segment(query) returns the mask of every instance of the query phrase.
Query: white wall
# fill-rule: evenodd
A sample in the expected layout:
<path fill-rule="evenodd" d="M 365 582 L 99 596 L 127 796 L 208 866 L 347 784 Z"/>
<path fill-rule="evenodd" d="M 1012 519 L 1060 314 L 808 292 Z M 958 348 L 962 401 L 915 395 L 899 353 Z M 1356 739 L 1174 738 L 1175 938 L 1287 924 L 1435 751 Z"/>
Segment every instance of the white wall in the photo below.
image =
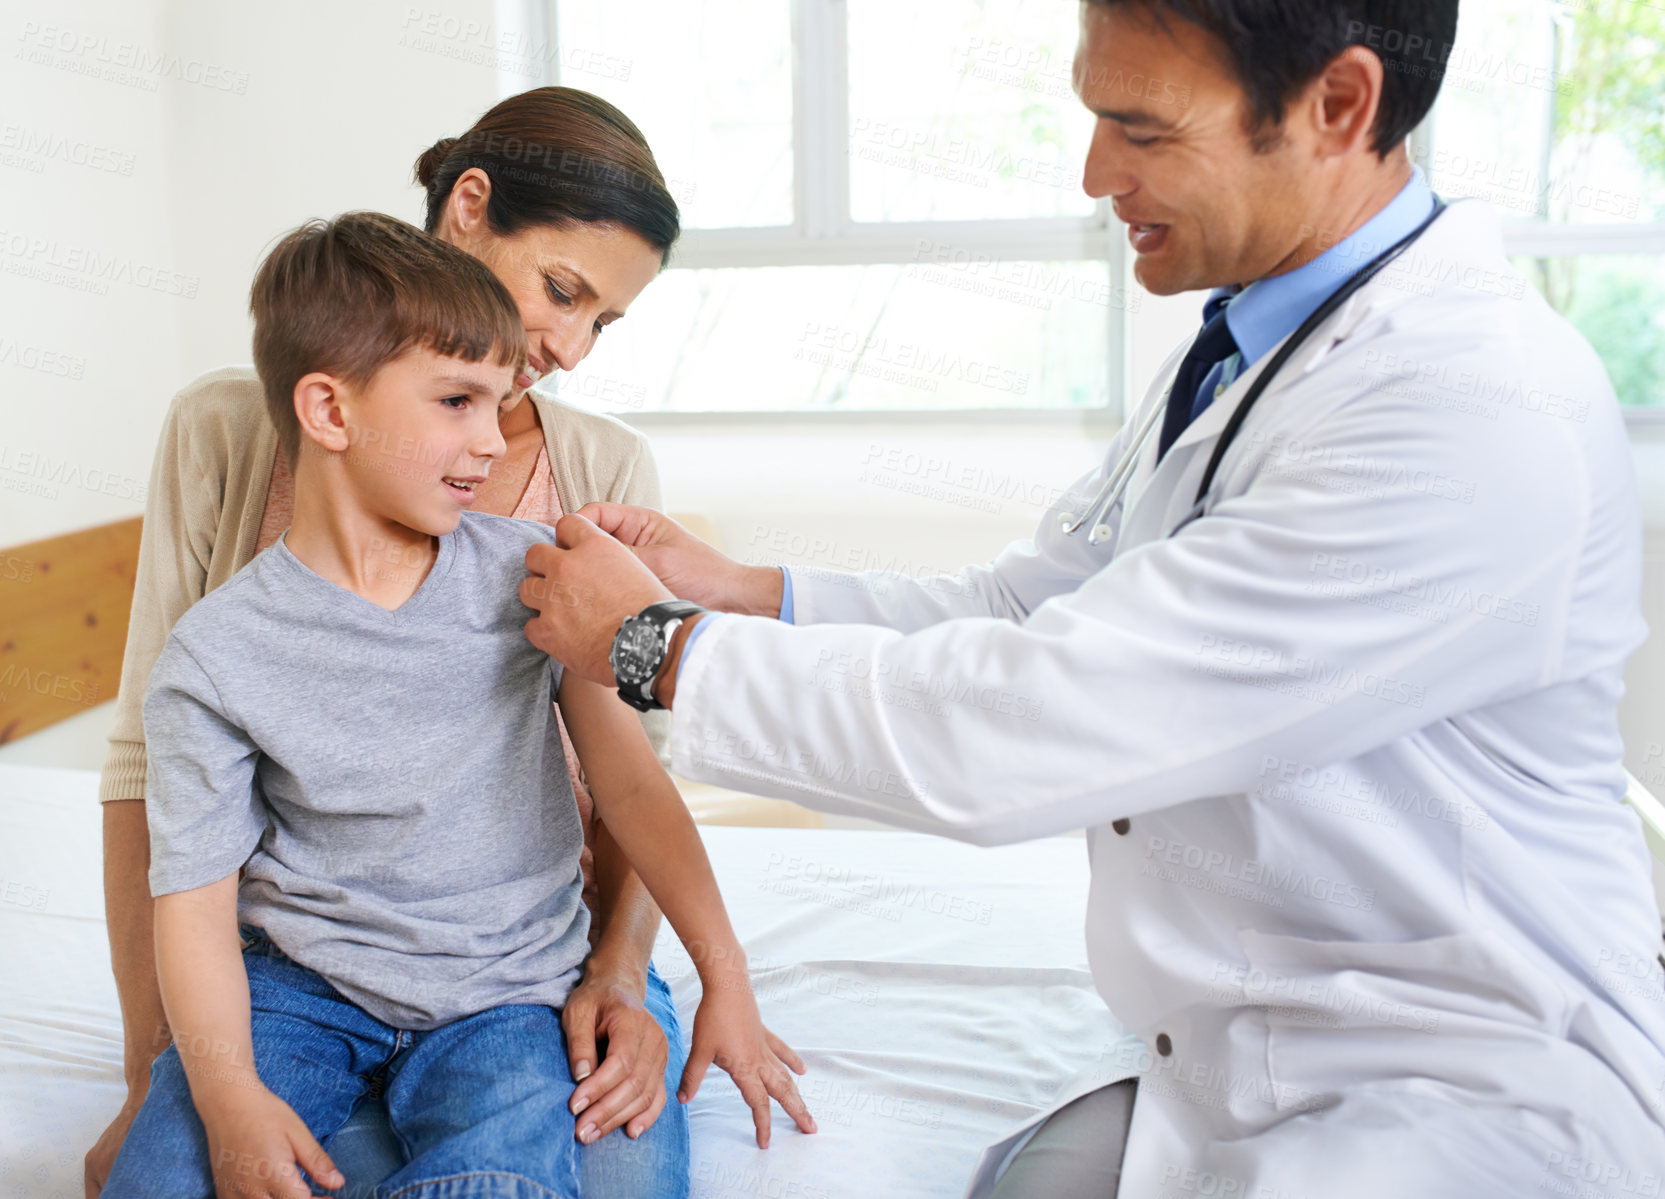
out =
<path fill-rule="evenodd" d="M 307 217 L 366 207 L 420 219 L 420 193 L 409 181 L 413 159 L 437 137 L 459 133 L 498 96 L 498 63 L 468 60 L 469 39 L 436 37 L 402 0 L 232 8 L 214 0 L 93 0 L 70 7 L 30 0 L 0 0 L 0 32 L 34 51 L 50 26 L 67 32 L 71 50 L 11 59 L 0 77 L 0 316 L 0 382 L 7 421 L 0 433 L 0 546 L 138 514 L 158 427 L 174 389 L 206 369 L 248 359 L 247 287 L 258 258 L 275 236 Z M 1026 425 L 967 422 L 784 425 L 776 419 L 702 424 L 655 417 L 642 422 L 655 440 L 670 509 L 708 513 L 730 552 L 748 560 L 891 566 L 926 573 L 985 558 L 1032 528 L 1047 490 L 1065 485 L 1101 453 L 1107 434 L 1053 420 Z M 1665 791 L 1665 632 L 1632 659 L 1623 716 L 1632 770 Z M 108 704 L 0 750 L 0 760 L 98 767 L 110 713 Z M 1647 613 L 1656 629 L 1665 628 L 1665 434 L 1636 438 L 1649 518 Z M 1137 391 L 1198 318 L 1195 299 L 1144 300 L 1133 318 L 1131 366 Z M 13 274 L 33 260 L 77 251 L 116 260 L 104 295 Z M 115 171 L 39 155 L 42 170 L 29 170 L 18 144 L 44 136 L 92 150 Z M 16 457 L 29 453 L 80 469 L 81 483 L 34 496 L 16 489 L 40 481 Z M 983 472 L 980 482 L 914 495 L 909 483 L 930 482 L 926 459 Z M 82 74 L 123 55 L 150 61 L 164 51 L 174 59 L 111 81 Z M 442 21 L 493 23 L 493 0 L 446 0 Z M 74 378 L 38 364 L 70 361 Z M 66 276 L 100 281 L 86 266 Z M 111 478 L 110 494 L 84 481 Z M 31 368 L 13 346 L 34 348 Z"/>
<path fill-rule="evenodd" d="M 2 0 L 0 34 L 9 49 L 0 78 L 0 405 L 0 543 L 10 544 L 140 514 L 162 400 L 181 378 L 180 331 L 206 304 L 182 272 L 169 211 L 170 169 L 166 82 L 104 60 L 129 52 L 153 55 L 162 44 L 159 0 L 101 0 L 73 7 Z M 108 70 L 115 79 L 85 74 Z"/>
<path fill-rule="evenodd" d="M 420 221 L 421 191 L 409 180 L 416 156 L 438 137 L 460 133 L 499 96 L 496 66 L 456 58 L 454 40 L 404 45 L 410 5 L 392 0 L 240 6 L 209 0 L 0 0 L 0 35 L 9 47 L 0 78 L 0 467 L 0 547 L 141 514 L 158 430 L 174 391 L 208 368 L 250 360 L 247 290 L 260 255 L 274 237 L 308 217 L 370 207 Z M 0 760 L 98 768 L 113 706 L 106 704 L 0 749 Z M 445 17 L 490 24 L 493 0 L 445 0 Z M 54 270 L 51 282 L 28 276 L 35 270 Z"/>
<path fill-rule="evenodd" d="M 181 273 L 168 209 L 170 166 L 166 103 L 169 84 L 136 64 L 159 52 L 161 0 L 103 0 L 71 6 L 0 1 L 0 35 L 8 49 L 0 78 L 0 427 L 0 545 L 11 545 L 140 514 L 161 410 L 158 405 L 181 379 L 180 330 L 203 305 L 196 282 Z M 89 767 L 100 761 L 109 703 L 3 749 L 6 760 Z"/>
<path fill-rule="evenodd" d="M 399 0 L 354 0 L 349 5 L 307 0 L 297 3 L 232 7 L 219 0 L 164 0 L 166 36 L 185 53 L 247 71 L 247 95 L 210 99 L 178 88 L 169 98 L 167 121 L 172 146 L 169 205 L 180 260 L 204 278 L 204 301 L 179 333 L 182 380 L 218 365 L 249 361 L 248 287 L 259 258 L 278 235 L 307 219 L 351 209 L 380 210 L 420 223 L 423 193 L 412 181 L 413 162 L 437 138 L 459 134 L 499 98 L 494 67 L 407 45 L 410 4 Z M 443 11 L 458 21 L 492 21 L 492 0 L 445 0 Z"/>

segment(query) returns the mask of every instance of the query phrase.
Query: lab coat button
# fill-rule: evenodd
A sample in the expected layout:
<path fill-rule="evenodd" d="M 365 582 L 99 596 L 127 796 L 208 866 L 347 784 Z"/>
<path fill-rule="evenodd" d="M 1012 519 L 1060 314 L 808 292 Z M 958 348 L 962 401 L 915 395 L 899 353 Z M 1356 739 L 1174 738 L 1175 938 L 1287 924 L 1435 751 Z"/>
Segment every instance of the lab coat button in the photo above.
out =
<path fill-rule="evenodd" d="M 1158 1054 L 1165 1058 L 1171 1056 L 1172 1052 L 1172 1045 L 1170 1037 L 1165 1033 L 1159 1033 L 1155 1042 L 1155 1046 Z"/>
<path fill-rule="evenodd" d="M 1130 821 L 1126 818 L 1120 818 L 1113 821 L 1111 825 L 1112 829 L 1119 835 L 1127 835 L 1130 830 Z"/>

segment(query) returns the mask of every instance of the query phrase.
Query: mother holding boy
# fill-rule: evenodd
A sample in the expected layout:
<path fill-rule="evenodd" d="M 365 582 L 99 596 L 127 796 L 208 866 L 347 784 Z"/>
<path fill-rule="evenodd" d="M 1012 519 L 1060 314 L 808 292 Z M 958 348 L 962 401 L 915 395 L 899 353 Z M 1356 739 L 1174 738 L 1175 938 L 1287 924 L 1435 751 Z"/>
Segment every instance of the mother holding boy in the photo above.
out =
<path fill-rule="evenodd" d="M 680 231 L 679 212 L 642 134 L 622 112 L 587 92 L 547 86 L 493 106 L 463 137 L 441 139 L 420 156 L 414 171 L 426 194 L 425 229 L 486 262 L 514 298 L 527 332 L 532 366 L 515 382 L 528 402 L 514 402 L 500 422 L 508 452 L 476 490 L 472 510 L 548 523 L 595 501 L 660 507 L 658 473 L 644 438 L 625 425 L 530 390 L 542 375 L 575 367 L 662 267 Z M 86 1195 L 96 1196 L 147 1093 L 150 1066 L 171 1040 L 155 971 L 145 796 L 147 765 L 141 709 L 146 680 L 173 625 L 185 611 L 275 541 L 291 521 L 294 483 L 252 366 L 214 370 L 180 391 L 167 413 L 152 470 L 114 728 L 102 777 L 106 914 L 124 1025 L 128 1100 L 86 1158 Z M 669 990 L 649 961 L 661 913 L 594 810 L 565 728 L 561 734 L 587 838 L 582 860 L 593 950 L 561 1016 L 576 1088 L 583 1193 L 587 1196 L 686 1195 L 688 1186 L 687 1112 L 666 1097 L 682 1070 L 686 1047 Z M 404 1159 L 379 1096 L 371 1094 L 327 1147 L 353 1193 L 394 1171 Z M 664 713 L 642 717 L 662 760 L 669 740 Z M 396 469 L 399 447 L 380 447 Z"/>

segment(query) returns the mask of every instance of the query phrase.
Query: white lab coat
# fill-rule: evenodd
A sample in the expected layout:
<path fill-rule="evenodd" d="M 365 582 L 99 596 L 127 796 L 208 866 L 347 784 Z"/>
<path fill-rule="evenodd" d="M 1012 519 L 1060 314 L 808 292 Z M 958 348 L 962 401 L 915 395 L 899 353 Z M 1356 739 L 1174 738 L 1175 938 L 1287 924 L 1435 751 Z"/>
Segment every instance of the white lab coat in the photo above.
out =
<path fill-rule="evenodd" d="M 1299 349 L 1264 394 L 1222 462 L 1207 515 L 1168 537 L 1192 504 L 1209 452 L 1263 358 L 1186 430 L 1158 468 L 1153 436 L 1104 546 L 1060 534 L 1057 511 L 1079 511 L 1121 449 L 992 563 L 940 581 L 792 568 L 796 626 L 748 616 L 716 620 L 683 662 L 673 718 L 673 768 L 685 775 L 987 845 L 1086 828 L 1092 878 L 1087 919 L 1088 957 L 1104 1000 L 1146 1050 L 1099 1066 L 1091 1084 L 1141 1072 L 1121 1194 L 1301 1199 L 1554 1194 L 1659 1195 L 1665 1164 L 1665 1018 L 1658 921 L 1639 821 L 1623 804 L 1616 708 L 1625 658 L 1641 642 L 1639 506 L 1622 419 L 1595 354 L 1507 265 L 1496 215 L 1480 202 L 1459 202 Z M 1008 1145 L 989 1153 L 972 1189 L 984 1187 Z M 1160 404 L 1177 352 L 1144 403 Z"/>

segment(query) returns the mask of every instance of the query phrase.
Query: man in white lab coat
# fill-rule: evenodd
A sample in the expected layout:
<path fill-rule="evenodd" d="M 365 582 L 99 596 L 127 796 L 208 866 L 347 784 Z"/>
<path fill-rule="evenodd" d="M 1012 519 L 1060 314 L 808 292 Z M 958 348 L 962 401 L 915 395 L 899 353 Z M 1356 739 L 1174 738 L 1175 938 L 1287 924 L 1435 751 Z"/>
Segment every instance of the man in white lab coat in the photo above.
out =
<path fill-rule="evenodd" d="M 673 765 L 685 775 L 989 845 L 1086 827 L 1093 882 L 1087 917 L 1090 961 L 1103 998 L 1146 1047 L 1124 1082 L 1073 1099 L 1010 1161 L 997 1194 L 1115 1194 L 1212 1195 L 1289 1199 L 1660 1194 L 1665 1162 L 1665 1000 L 1646 850 L 1623 791 L 1616 709 L 1625 658 L 1641 643 L 1639 507 L 1621 415 L 1593 351 L 1508 267 L 1496 215 L 1477 201 L 1437 208 L 1403 143 L 1432 103 L 1455 30 L 1456 1 L 1095 0 L 1084 5 L 1075 83 L 1097 122 L 1084 182 L 1128 223 L 1140 282 L 1158 294 L 1210 288 L 1200 335 L 1177 351 L 1098 471 L 1077 482 L 1031 538 L 950 580 L 739 566 L 649 511 L 595 504 L 559 523 L 560 545 L 528 554 L 529 637 L 584 677 L 631 679 L 673 712 Z M 1299 341 L 1221 454 L 1199 516 L 1196 495 L 1232 415 L 1289 337 L 1366 263 L 1420 229 L 1408 248 Z M 1104 485 L 1147 414 L 1155 413 L 1122 495 L 1072 537 L 1060 525 Z M 674 594 L 706 606 L 662 637 L 651 612 L 609 660 L 622 620 Z M 1008 1155 L 986 1157 L 980 1187 Z"/>

